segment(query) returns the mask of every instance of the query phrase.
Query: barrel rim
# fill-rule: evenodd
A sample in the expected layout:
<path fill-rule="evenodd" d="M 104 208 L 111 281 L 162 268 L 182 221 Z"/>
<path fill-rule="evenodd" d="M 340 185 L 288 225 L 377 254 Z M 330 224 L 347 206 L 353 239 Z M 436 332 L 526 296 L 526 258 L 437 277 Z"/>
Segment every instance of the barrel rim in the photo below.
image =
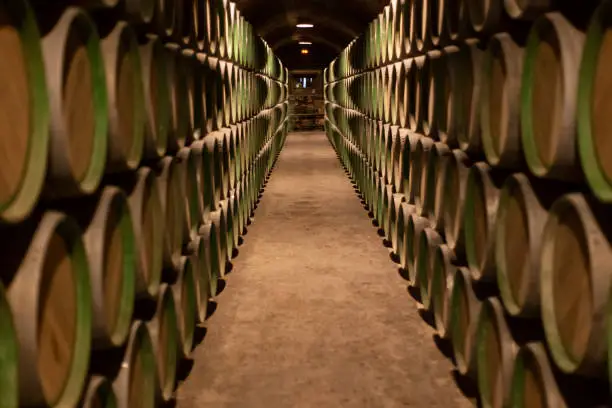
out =
<path fill-rule="evenodd" d="M 489 376 L 480 374 L 487 373 L 487 352 L 486 347 L 487 325 L 487 319 L 491 319 L 491 324 L 497 328 L 496 334 L 499 340 L 499 354 L 500 370 L 498 374 L 501 378 L 501 395 L 496 397 L 506 405 L 509 398 L 510 390 L 504 389 L 511 379 L 511 367 L 513 363 L 516 345 L 509 331 L 503 312 L 504 308 L 499 300 L 495 298 L 488 298 L 483 303 L 478 319 L 476 331 L 476 348 L 477 370 L 479 374 L 477 377 L 477 384 L 482 402 L 484 406 L 494 406 L 488 402 L 497 400 L 492 394 L 492 389 Z"/>
<path fill-rule="evenodd" d="M 480 232 L 475 231 L 476 200 L 481 200 L 486 213 L 476 215 L 484 218 L 485 226 L 483 233 L 485 233 L 484 242 L 487 247 L 490 245 L 490 221 L 486 201 L 486 179 L 488 170 L 488 166 L 485 162 L 480 162 L 475 164 L 470 168 L 468 177 L 466 182 L 464 208 L 463 227 L 466 259 L 471 275 L 474 280 L 480 280 L 483 276 L 483 271 L 488 249 L 484 249 L 483 259 L 481 261 L 476 251 L 475 241 Z"/>
<path fill-rule="evenodd" d="M 30 102 L 29 107 L 31 114 L 28 122 L 30 131 L 30 136 L 33 142 L 28 144 L 26 159 L 27 165 L 23 167 L 20 179 L 22 184 L 6 202 L 0 203 L 0 218 L 6 221 L 15 222 L 22 220 L 32 211 L 42 191 L 46 172 L 48 151 L 50 143 L 50 111 L 41 38 L 34 13 L 26 1 L 19 1 L 5 2 L 4 7 L 12 19 L 22 19 L 21 24 L 16 26 L 22 46 L 28 55 L 24 62 L 28 68 L 27 73 Z M 32 160 L 33 156 L 37 160 Z"/>
<path fill-rule="evenodd" d="M 74 180 L 75 185 L 66 189 L 77 189 L 80 193 L 91 194 L 99 187 L 104 173 L 107 159 L 108 135 L 108 98 L 106 86 L 106 77 L 101 49 L 101 42 L 96 28 L 92 19 L 82 10 L 76 7 L 68 7 L 64 12 L 50 33 L 43 39 L 43 43 L 54 41 L 61 42 L 61 57 L 57 59 L 59 66 L 55 69 L 47 71 L 47 81 L 58 91 L 50 95 L 51 103 L 57 106 L 58 119 L 52 121 L 52 132 L 62 134 L 62 141 L 53 142 L 54 137 L 52 136 L 51 150 L 67 157 L 68 161 L 73 160 L 64 148 L 68 142 L 66 125 L 64 121 L 63 111 L 66 107 L 63 96 L 64 83 L 65 79 L 63 74 L 65 65 L 68 63 L 65 45 L 67 40 L 73 32 L 78 31 L 77 37 L 82 39 L 82 45 L 85 49 L 90 63 L 90 69 L 93 103 L 94 122 L 93 141 L 90 162 L 81 180 Z M 64 170 L 50 170 L 50 177 L 56 177 L 65 178 Z M 74 179 L 74 175 L 70 170 L 70 177 Z M 48 50 L 45 54 L 52 52 Z M 54 54 L 54 58 L 58 56 Z"/>
<path fill-rule="evenodd" d="M 583 170 L 590 188 L 597 198 L 605 202 L 612 202 L 612 179 L 606 175 L 599 162 L 594 140 L 594 133 L 591 122 L 592 110 L 591 102 L 595 86 L 595 75 L 599 59 L 599 51 L 603 43 L 604 34 L 611 25 L 606 22 L 606 17 L 612 10 L 612 3 L 604 0 L 595 11 L 588 27 L 580 67 L 577 101 L 578 149 Z"/>
<path fill-rule="evenodd" d="M 87 255 L 81 235 L 81 231 L 75 220 L 61 212 L 49 211 L 44 214 L 31 241 L 26 258 L 30 253 L 41 247 L 46 248 L 52 236 L 57 233 L 69 248 L 71 262 L 77 265 L 73 270 L 76 291 L 75 302 L 82 307 L 76 309 L 75 324 L 76 328 L 70 366 L 62 390 L 55 401 L 47 401 L 51 405 L 61 405 L 72 406 L 76 404 L 81 394 L 89 364 L 89 357 L 91 352 L 92 326 L 92 296 L 90 284 L 89 267 Z M 24 264 L 18 272 L 31 270 L 37 285 L 39 285 L 44 261 L 44 257 L 38 257 L 35 264 Z M 27 384 L 20 380 L 20 393 L 22 398 L 25 393 L 32 399 L 42 398 L 46 399 L 39 376 L 34 380 L 38 383 L 37 387 L 40 391 L 33 393 L 31 388 L 26 388 Z M 24 360 L 20 356 L 20 365 L 32 363 L 31 359 Z M 35 339 L 35 349 L 36 355 L 34 359 L 38 359 L 39 345 Z M 34 313 L 38 319 L 39 305 L 37 299 Z M 12 286 L 8 292 L 10 300 L 11 298 Z M 19 328 L 19 321 L 15 321 Z M 36 375 L 40 375 L 37 368 Z M 18 281 L 19 286 L 24 284 Z M 14 302 L 22 299 L 13 299 Z M 25 284 L 31 285 L 31 281 Z"/>
<path fill-rule="evenodd" d="M 526 175 L 520 173 L 509 176 L 505 181 L 500 194 L 495 230 L 495 258 L 497 282 L 500 292 L 500 297 L 508 313 L 512 316 L 518 316 L 525 312 L 525 303 L 527 296 L 527 286 L 531 283 L 525 280 L 519 291 L 521 299 L 517 298 L 513 289 L 509 281 L 506 269 L 507 264 L 505 251 L 506 245 L 506 225 L 504 221 L 506 216 L 508 202 L 512 196 L 517 197 L 527 225 L 526 231 L 528 242 L 532 242 L 533 236 L 533 231 L 529 226 L 528 220 L 532 212 L 526 204 L 528 197 L 531 196 L 535 199 L 529 187 L 529 180 Z M 535 267 L 532 260 L 533 256 L 530 252 L 526 257 L 525 269 L 531 269 Z"/>
<path fill-rule="evenodd" d="M 592 222 L 590 214 L 585 214 L 580 208 L 587 205 L 583 197 L 575 194 L 570 194 L 562 197 L 553 203 L 541 237 L 540 279 L 541 295 L 541 314 L 546 342 L 556 365 L 565 373 L 572 373 L 580 370 L 589 353 L 586 349 L 582 356 L 573 356 L 571 352 L 567 350 L 561 339 L 559 330 L 557 326 L 557 318 L 555 312 L 555 302 L 552 284 L 553 275 L 552 260 L 554 256 L 554 239 L 551 239 L 559 223 L 560 212 L 571 211 L 578 217 L 580 228 L 580 242 L 585 243 L 588 254 L 589 269 L 591 268 L 592 256 L 586 229 L 587 223 Z M 589 289 L 592 295 L 593 289 L 593 282 L 589 276 Z M 590 332 L 587 341 L 587 348 L 591 341 L 592 335 Z M 593 305 L 590 306 L 591 312 L 593 312 Z"/>
<path fill-rule="evenodd" d="M 112 41 L 117 53 L 117 58 L 109 57 L 114 64 L 112 68 L 112 75 L 107 75 L 107 86 L 115 85 L 113 91 L 107 90 L 107 102 L 109 106 L 108 110 L 110 119 L 111 112 L 116 111 L 116 121 L 122 121 L 119 117 L 121 114 L 118 110 L 118 98 L 120 82 L 119 81 L 123 58 L 128 55 L 132 58 L 134 77 L 133 89 L 134 95 L 133 108 L 133 127 L 131 131 L 133 137 L 132 146 L 126 151 L 121 152 L 125 157 L 125 165 L 129 170 L 133 170 L 137 168 L 143 155 L 144 143 L 145 116 L 144 103 L 144 92 L 140 76 L 141 68 L 140 55 L 136 35 L 132 28 L 125 21 L 119 21 L 115 26 L 109 35 L 101 40 L 101 47 L 107 41 Z M 116 131 L 120 139 L 121 136 L 119 129 L 113 129 L 109 122 L 109 134 Z M 107 154 L 108 166 L 111 166 L 109 153 Z M 111 144 L 109 141 L 109 150 Z"/>
<path fill-rule="evenodd" d="M 105 239 L 110 231 L 108 227 L 111 220 L 117 222 L 116 228 L 120 230 L 121 235 L 122 269 L 121 274 L 123 278 L 121 286 L 121 299 L 115 320 L 115 327 L 108 327 L 108 322 L 104 320 L 104 325 L 109 332 L 110 341 L 114 347 L 124 343 L 128 336 L 134 308 L 138 253 L 133 226 L 133 219 L 126 196 L 122 190 L 116 187 L 108 186 L 102 192 L 95 216 L 95 224 L 102 223 L 101 228 L 97 225 L 92 224 L 92 233 L 102 239 L 92 239 L 92 243 L 101 245 L 99 254 L 102 255 L 100 264 L 99 277 L 103 280 L 107 272 L 106 267 L 107 260 L 106 255 L 110 242 Z M 106 302 L 106 296 L 102 294 L 102 303 Z"/>

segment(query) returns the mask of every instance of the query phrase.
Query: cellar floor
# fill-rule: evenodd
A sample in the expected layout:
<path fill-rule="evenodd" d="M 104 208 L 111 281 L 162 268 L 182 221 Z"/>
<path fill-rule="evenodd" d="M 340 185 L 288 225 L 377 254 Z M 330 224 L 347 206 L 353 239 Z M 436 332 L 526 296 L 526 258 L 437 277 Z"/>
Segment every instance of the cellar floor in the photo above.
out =
<path fill-rule="evenodd" d="M 443 356 L 433 339 L 434 331 L 420 316 L 416 303 L 362 206 L 323 132 L 290 134 L 242 245 L 232 271 L 227 277 L 227 286 L 218 297 L 218 308 L 209 321 L 206 337 L 194 353 L 194 364 L 190 374 L 177 392 L 178 408 L 213 407 L 468 407 L 473 405 L 463 394 L 454 379 L 451 361 Z"/>

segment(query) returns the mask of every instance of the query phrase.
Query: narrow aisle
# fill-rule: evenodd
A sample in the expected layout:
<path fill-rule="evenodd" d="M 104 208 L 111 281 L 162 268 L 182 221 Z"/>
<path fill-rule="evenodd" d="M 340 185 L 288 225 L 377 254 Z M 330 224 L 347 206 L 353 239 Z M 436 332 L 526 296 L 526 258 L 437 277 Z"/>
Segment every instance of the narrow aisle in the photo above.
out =
<path fill-rule="evenodd" d="M 472 405 L 460 392 L 452 378 L 452 363 L 439 352 L 432 340 L 433 330 L 419 317 L 416 305 L 365 212 L 323 133 L 291 133 L 265 192 L 228 280 L 227 286 L 218 298 L 218 307 L 211 319 L 204 343 L 194 353 L 195 364 L 186 382 L 179 389 L 178 408 L 216 407 L 467 407 Z"/>

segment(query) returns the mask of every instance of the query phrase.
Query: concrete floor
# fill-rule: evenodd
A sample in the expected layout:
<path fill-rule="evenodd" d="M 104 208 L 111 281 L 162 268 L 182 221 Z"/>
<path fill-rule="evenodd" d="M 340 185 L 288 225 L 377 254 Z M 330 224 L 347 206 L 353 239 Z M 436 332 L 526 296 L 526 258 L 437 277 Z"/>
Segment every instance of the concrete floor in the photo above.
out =
<path fill-rule="evenodd" d="M 256 212 L 256 217 L 234 262 L 234 270 L 227 278 L 227 286 L 218 299 L 218 307 L 210 321 L 205 339 L 194 353 L 194 365 L 190 375 L 179 389 L 176 403 L 179 408 L 214 407 L 468 407 L 473 405 L 460 391 L 451 374 L 452 364 L 438 349 L 432 338 L 434 331 L 419 315 L 416 304 L 360 202 L 323 132 L 291 134 Z"/>

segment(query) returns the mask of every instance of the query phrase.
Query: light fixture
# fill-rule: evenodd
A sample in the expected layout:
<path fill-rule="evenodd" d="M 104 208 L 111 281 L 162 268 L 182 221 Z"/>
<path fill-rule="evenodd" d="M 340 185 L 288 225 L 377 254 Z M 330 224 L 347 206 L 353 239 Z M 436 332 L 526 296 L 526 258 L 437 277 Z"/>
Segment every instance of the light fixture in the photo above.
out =
<path fill-rule="evenodd" d="M 301 41 L 300 40 L 299 45 L 312 45 L 312 42 L 305 41 Z"/>
<path fill-rule="evenodd" d="M 300 23 L 295 26 L 298 28 L 313 28 L 314 26 L 313 24 L 307 23 Z"/>
<path fill-rule="evenodd" d="M 305 55 L 308 54 L 309 54 L 309 50 L 304 48 L 302 49 L 301 50 L 301 54 Z"/>

